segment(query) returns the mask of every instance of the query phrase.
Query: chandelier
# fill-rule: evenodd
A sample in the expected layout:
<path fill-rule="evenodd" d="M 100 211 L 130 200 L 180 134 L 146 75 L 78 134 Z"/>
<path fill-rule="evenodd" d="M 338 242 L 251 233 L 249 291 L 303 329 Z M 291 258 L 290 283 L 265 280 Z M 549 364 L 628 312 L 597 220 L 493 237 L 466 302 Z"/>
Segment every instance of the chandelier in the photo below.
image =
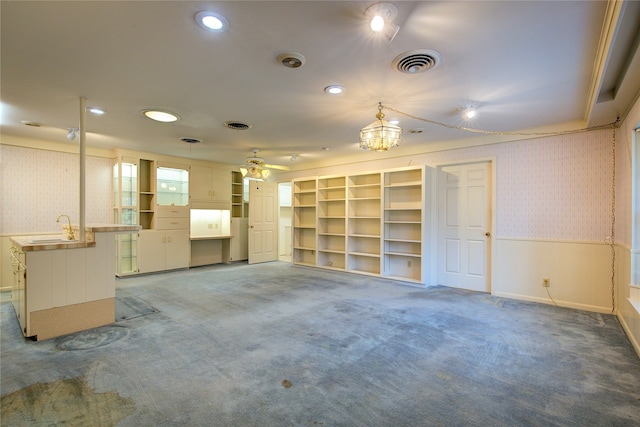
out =
<path fill-rule="evenodd" d="M 392 148 L 400 145 L 402 134 L 402 129 L 398 126 L 392 124 L 382 119 L 386 116 L 382 113 L 382 105 L 380 101 L 378 107 L 378 112 L 376 115 L 377 120 L 360 130 L 360 140 L 359 145 L 361 149 L 376 151 L 386 151 Z"/>

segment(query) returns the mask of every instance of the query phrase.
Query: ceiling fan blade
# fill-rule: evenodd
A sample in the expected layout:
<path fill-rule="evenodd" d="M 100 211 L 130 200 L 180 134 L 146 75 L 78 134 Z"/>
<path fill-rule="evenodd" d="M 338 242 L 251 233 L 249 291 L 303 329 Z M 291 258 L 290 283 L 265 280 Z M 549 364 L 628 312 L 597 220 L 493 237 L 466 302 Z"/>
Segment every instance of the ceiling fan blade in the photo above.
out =
<path fill-rule="evenodd" d="M 270 169 L 284 170 L 286 171 L 290 169 L 288 166 L 277 165 L 265 164 L 263 166 Z"/>

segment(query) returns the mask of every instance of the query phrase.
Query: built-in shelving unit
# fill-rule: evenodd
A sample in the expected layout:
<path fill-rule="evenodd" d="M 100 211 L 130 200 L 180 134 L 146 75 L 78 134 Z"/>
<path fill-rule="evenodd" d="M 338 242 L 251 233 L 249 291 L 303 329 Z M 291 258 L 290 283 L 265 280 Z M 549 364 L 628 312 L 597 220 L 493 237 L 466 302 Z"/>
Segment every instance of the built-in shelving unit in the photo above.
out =
<path fill-rule="evenodd" d="M 424 194 L 423 189 L 424 173 L 422 168 L 390 171 L 384 173 L 384 263 L 383 276 L 396 279 L 418 282 L 422 282 L 422 255 L 424 211 Z"/>
<path fill-rule="evenodd" d="M 333 269 L 344 270 L 346 265 L 346 179 L 343 175 L 338 177 L 325 177 L 318 179 L 317 183 L 318 187 L 317 193 L 318 213 L 318 256 L 317 265 L 326 268 Z"/>
<path fill-rule="evenodd" d="M 381 271 L 381 184 L 381 173 L 369 173 L 360 175 L 348 176 L 347 247 L 347 271 L 368 274 L 379 275 Z"/>
<path fill-rule="evenodd" d="M 232 189 L 231 198 L 232 196 L 231 205 L 231 217 L 236 218 L 243 218 L 243 177 L 240 171 L 231 171 L 232 177 L 231 181 Z"/>
<path fill-rule="evenodd" d="M 431 222 L 429 213 L 430 203 L 424 188 L 431 188 L 431 179 L 426 167 L 409 167 L 343 176 L 323 176 L 315 178 L 293 180 L 293 263 L 425 284 L 424 266 L 429 259 L 430 249 L 427 243 Z"/>
<path fill-rule="evenodd" d="M 138 224 L 138 213 L 141 208 L 142 197 L 139 198 L 140 191 L 139 168 L 139 159 L 135 158 L 119 157 L 115 160 L 113 169 L 114 211 L 114 224 L 134 225 Z M 134 273 L 138 271 L 137 249 L 137 233 L 135 234 L 121 234 L 116 236 L 116 274 L 122 276 Z"/>
<path fill-rule="evenodd" d="M 156 200 L 155 199 L 155 165 L 152 160 L 140 159 L 138 167 L 139 171 L 139 195 L 140 199 L 139 222 L 143 230 L 144 229 L 150 229 L 154 227 L 154 217 Z"/>
<path fill-rule="evenodd" d="M 316 266 L 316 186 L 317 182 L 315 178 L 311 179 L 293 180 L 293 262 L 297 264 Z"/>

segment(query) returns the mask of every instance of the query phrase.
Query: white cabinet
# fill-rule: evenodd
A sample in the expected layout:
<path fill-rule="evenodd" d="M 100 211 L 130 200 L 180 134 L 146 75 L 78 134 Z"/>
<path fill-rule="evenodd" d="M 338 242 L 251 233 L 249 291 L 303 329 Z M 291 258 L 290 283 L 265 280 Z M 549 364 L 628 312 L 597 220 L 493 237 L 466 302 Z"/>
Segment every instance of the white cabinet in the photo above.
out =
<path fill-rule="evenodd" d="M 230 240 L 230 261 L 248 260 L 248 218 L 234 218 L 231 219 L 231 234 L 232 236 Z"/>
<path fill-rule="evenodd" d="M 354 175 L 348 177 L 348 225 L 347 230 L 348 244 L 347 270 L 358 273 L 380 275 L 381 231 L 381 173 L 368 173 L 368 174 Z"/>
<path fill-rule="evenodd" d="M 344 175 L 336 177 L 327 177 L 319 178 L 317 182 L 318 186 L 317 194 L 318 236 L 317 247 L 318 245 L 318 254 L 317 265 L 325 268 L 343 270 L 345 269 L 346 244 L 346 183 Z"/>
<path fill-rule="evenodd" d="M 316 178 L 302 178 L 293 181 L 293 263 L 334 269 L 419 283 L 425 283 L 424 265 L 429 258 L 427 239 L 430 221 L 427 212 L 429 206 L 425 189 L 430 187 L 425 167 L 409 167 L 344 176 L 324 176 Z"/>
<path fill-rule="evenodd" d="M 422 261 L 422 255 L 424 227 L 424 193 L 423 189 L 424 175 L 424 168 L 391 171 L 384 174 L 384 266 L 383 275 L 395 279 L 419 282 L 423 282 Z"/>
<path fill-rule="evenodd" d="M 316 178 L 308 179 L 294 180 L 293 185 L 293 262 L 297 264 L 315 266 L 316 264 Z"/>
<path fill-rule="evenodd" d="M 231 209 L 231 197 L 232 193 L 231 186 L 231 175 L 228 170 L 224 170 L 207 167 L 191 165 L 190 184 L 190 195 L 192 207 L 208 208 L 215 209 Z M 200 206 L 199 203 L 206 203 Z M 209 205 L 212 203 L 216 205 Z"/>
<path fill-rule="evenodd" d="M 140 251 L 138 257 L 139 269 L 140 273 L 144 273 L 189 267 L 191 254 L 191 247 L 189 235 L 189 229 L 185 230 L 141 230 L 138 237 Z"/>

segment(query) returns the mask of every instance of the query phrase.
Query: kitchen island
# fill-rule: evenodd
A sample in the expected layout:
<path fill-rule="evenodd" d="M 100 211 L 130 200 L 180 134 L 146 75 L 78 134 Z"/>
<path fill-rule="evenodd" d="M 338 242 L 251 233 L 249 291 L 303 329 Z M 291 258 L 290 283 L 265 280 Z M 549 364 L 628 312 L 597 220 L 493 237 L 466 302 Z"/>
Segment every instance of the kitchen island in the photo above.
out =
<path fill-rule="evenodd" d="M 46 236 L 15 236 L 11 238 L 12 263 L 14 270 L 14 284 L 12 292 L 12 302 L 22 331 L 25 337 L 32 337 L 38 341 L 110 324 L 115 321 L 115 268 L 116 246 L 115 235 L 125 233 L 136 233 L 141 227 L 136 225 L 91 224 L 85 227 L 85 241 L 70 240 L 64 235 Z"/>

